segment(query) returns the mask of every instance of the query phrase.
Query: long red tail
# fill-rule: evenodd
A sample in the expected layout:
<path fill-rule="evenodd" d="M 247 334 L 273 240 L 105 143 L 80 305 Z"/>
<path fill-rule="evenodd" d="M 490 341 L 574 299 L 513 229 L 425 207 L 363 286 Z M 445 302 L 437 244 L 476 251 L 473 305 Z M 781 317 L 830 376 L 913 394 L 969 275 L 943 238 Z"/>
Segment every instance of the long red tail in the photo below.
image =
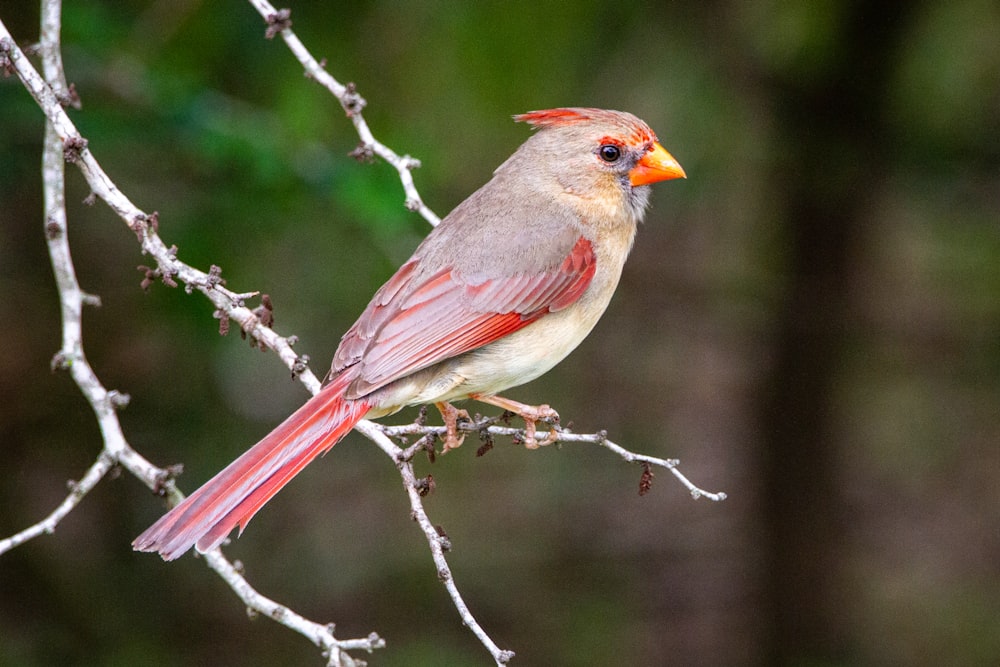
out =
<path fill-rule="evenodd" d="M 329 450 L 361 420 L 372 405 L 363 399 L 349 400 L 344 398 L 344 392 L 351 379 L 346 372 L 324 388 L 260 441 L 170 511 L 133 541 L 133 548 L 139 551 L 159 552 L 164 560 L 174 560 L 194 546 L 203 553 L 219 545 L 238 523 L 241 532 L 258 510 L 313 459 Z"/>

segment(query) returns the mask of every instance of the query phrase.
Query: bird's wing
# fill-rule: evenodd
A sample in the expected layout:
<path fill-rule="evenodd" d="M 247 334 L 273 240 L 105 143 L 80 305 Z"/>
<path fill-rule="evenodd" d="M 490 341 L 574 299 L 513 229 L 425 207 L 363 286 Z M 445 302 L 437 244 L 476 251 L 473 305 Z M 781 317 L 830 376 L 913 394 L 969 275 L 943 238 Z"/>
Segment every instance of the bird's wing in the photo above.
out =
<path fill-rule="evenodd" d="M 365 311 L 343 338 L 334 359 L 333 372 L 338 372 L 349 366 L 360 364 L 357 377 L 349 392 L 353 398 L 365 395 L 393 381 L 439 362 L 478 348 L 514 332 L 549 313 L 565 308 L 577 300 L 589 285 L 596 269 L 596 260 L 592 243 L 581 235 L 559 264 L 538 272 L 516 271 L 494 278 L 468 277 L 452 268 L 445 268 L 425 278 L 419 278 L 419 258 L 411 259 L 378 291 Z"/>

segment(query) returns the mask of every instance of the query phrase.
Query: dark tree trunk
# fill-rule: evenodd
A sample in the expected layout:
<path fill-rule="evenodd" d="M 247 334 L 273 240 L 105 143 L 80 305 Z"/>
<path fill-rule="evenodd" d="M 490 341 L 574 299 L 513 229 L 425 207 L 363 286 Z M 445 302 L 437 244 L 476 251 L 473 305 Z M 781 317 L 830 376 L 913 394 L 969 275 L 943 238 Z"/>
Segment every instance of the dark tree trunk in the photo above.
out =
<path fill-rule="evenodd" d="M 850 651 L 844 619 L 837 614 L 843 589 L 841 550 L 845 509 L 837 490 L 838 452 L 832 426 L 835 421 L 835 382 L 847 339 L 854 326 L 849 291 L 870 222 L 871 194 L 878 191 L 889 162 L 883 117 L 886 83 L 903 28 L 913 6 L 908 3 L 857 3 L 843 14 L 838 38 L 821 74 L 810 77 L 766 73 L 764 83 L 786 151 L 773 171 L 774 214 L 779 221 L 787 259 L 785 286 L 774 318 L 772 363 L 759 396 L 764 526 L 766 532 L 764 590 L 766 605 L 764 655 L 770 665 L 818 664 L 844 658 Z"/>

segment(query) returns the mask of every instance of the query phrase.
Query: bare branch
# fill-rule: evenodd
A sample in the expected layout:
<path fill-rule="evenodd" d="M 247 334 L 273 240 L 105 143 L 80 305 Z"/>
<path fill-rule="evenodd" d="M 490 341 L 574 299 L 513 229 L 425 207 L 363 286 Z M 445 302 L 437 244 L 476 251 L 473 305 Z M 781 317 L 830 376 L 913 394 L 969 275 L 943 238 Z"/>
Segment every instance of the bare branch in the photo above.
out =
<path fill-rule="evenodd" d="M 353 83 L 342 84 L 329 74 L 324 67 L 305 47 L 291 28 L 291 12 L 287 9 L 278 10 L 267 0 L 248 0 L 267 23 L 266 37 L 270 39 L 279 34 L 297 59 L 304 67 L 307 75 L 331 92 L 338 100 L 354 126 L 361 140 L 359 147 L 351 155 L 362 159 L 377 155 L 396 168 L 406 196 L 405 206 L 409 210 L 417 212 L 432 226 L 436 226 L 441 220 L 423 201 L 413 182 L 412 170 L 420 167 L 420 161 L 408 155 L 400 156 L 375 138 L 363 117 L 362 110 L 368 103 L 357 91 Z"/>
<path fill-rule="evenodd" d="M 534 435 L 542 446 L 560 443 L 590 443 L 598 445 L 618 455 L 626 462 L 649 466 L 654 466 L 668 469 L 688 490 L 694 499 L 705 498 L 715 501 L 725 500 L 728 496 L 723 492 L 710 492 L 694 485 L 678 468 L 680 461 L 676 459 L 664 459 L 633 452 L 609 440 L 605 431 L 591 434 L 577 434 L 565 428 L 555 428 L 551 431 L 539 431 Z M 461 421 L 456 425 L 459 430 L 467 432 L 510 437 L 516 442 L 522 442 L 528 437 L 524 429 L 496 425 L 498 418 L 482 418 L 476 421 Z M 430 436 L 435 438 L 442 437 L 446 431 L 445 426 L 429 426 L 418 421 L 412 424 L 397 426 L 376 425 L 383 435 L 396 438 L 403 436 L 419 435 L 425 437 Z M 424 446 L 419 442 L 406 450 L 399 450 L 407 461 Z"/>
<path fill-rule="evenodd" d="M 0 21 L 0 52 L 5 53 L 13 69 L 49 119 L 55 134 L 62 143 L 63 150 L 70 150 L 75 164 L 84 176 L 94 194 L 108 205 L 129 227 L 139 239 L 143 253 L 152 257 L 157 265 L 146 276 L 154 276 L 169 284 L 178 281 L 185 284 L 187 291 L 197 290 L 209 299 L 217 309 L 239 325 L 242 330 L 266 347 L 275 351 L 288 368 L 292 368 L 299 360 L 286 339 L 281 337 L 271 329 L 261 325 L 259 318 L 245 304 L 246 294 L 236 293 L 219 284 L 217 277 L 179 261 L 176 256 L 176 248 L 168 248 L 156 232 L 158 214 L 144 212 L 136 206 L 118 188 L 99 164 L 75 126 L 62 108 L 54 91 L 41 77 L 14 42 L 6 27 Z M 314 393 L 319 389 L 319 381 L 307 370 L 299 375 L 300 380 Z"/>
<path fill-rule="evenodd" d="M 82 339 L 82 306 L 94 303 L 95 297 L 82 292 L 77 279 L 68 242 L 64 187 L 64 163 L 67 144 L 51 120 L 47 123 L 43 151 L 43 181 L 45 216 L 45 233 L 60 299 L 62 318 L 62 347 L 53 360 L 53 368 L 68 370 L 94 411 L 98 421 L 104 445 L 95 462 L 80 481 L 70 483 L 70 492 L 66 499 L 45 519 L 10 537 L 0 541 L 0 555 L 41 534 L 52 533 L 63 518 L 68 515 L 114 466 L 121 465 L 153 490 L 165 492 L 176 503 L 182 498 L 170 480 L 170 471 L 157 468 L 136 452 L 125 439 L 116 411 L 127 403 L 127 395 L 106 390 L 85 357 Z M 205 555 L 206 563 L 224 579 L 250 609 L 263 614 L 307 637 L 323 650 L 330 666 L 338 667 L 358 664 L 345 652 L 353 650 L 371 651 L 384 646 L 384 642 L 375 632 L 363 639 L 337 640 L 333 633 L 333 626 L 314 623 L 257 592 L 218 549 Z M 40 51 L 50 92 L 66 90 L 59 43 L 61 3 L 57 1 L 43 2 Z M 13 42 L 4 25 L 0 21 L 0 47 L 20 76 L 23 70 L 14 63 L 26 64 L 26 59 Z"/>
<path fill-rule="evenodd" d="M 369 421 L 360 422 L 356 429 L 370 439 L 395 461 L 410 501 L 412 517 L 425 534 L 437 571 L 437 576 L 445 587 L 463 622 L 489 651 L 498 665 L 505 665 L 515 656 L 513 651 L 500 649 L 485 631 L 472 614 L 459 591 L 444 552 L 450 549 L 450 541 L 436 529 L 430 520 L 423 506 L 420 488 L 411 460 L 404 459 L 404 451 L 395 445 L 382 431 L 380 426 Z"/>
<path fill-rule="evenodd" d="M 95 462 L 78 482 L 69 482 L 70 493 L 56 509 L 41 521 L 9 537 L 0 540 L 0 555 L 15 548 L 40 535 L 53 533 L 61 520 L 67 516 L 112 468 L 116 463 L 114 459 L 102 451 Z"/>
<path fill-rule="evenodd" d="M 218 574 L 233 590 L 247 606 L 249 614 L 262 614 L 310 639 L 313 643 L 322 648 L 327 659 L 329 667 L 338 667 L 357 664 L 345 651 L 363 650 L 371 653 L 374 649 L 384 648 L 385 641 L 375 633 L 371 633 L 368 637 L 349 640 L 336 640 L 333 634 L 334 628 L 333 624 L 323 625 L 310 621 L 283 605 L 262 595 L 251 587 L 241 573 L 242 564 L 229 562 L 217 548 L 202 555 L 208 566 Z"/>
<path fill-rule="evenodd" d="M 154 267 L 142 267 L 146 288 L 158 280 L 171 287 L 183 283 L 187 292 L 199 291 L 213 303 L 222 331 L 228 330 L 229 319 L 239 324 L 242 333 L 273 351 L 313 395 L 321 386 L 304 359 L 293 352 L 294 337 L 281 337 L 270 326 L 270 305 L 265 294 L 259 307 L 250 310 L 244 303 L 258 292 L 237 293 L 225 288 L 218 266 L 205 273 L 179 260 L 175 247 L 168 247 L 158 235 L 158 214 L 141 211 L 121 192 L 100 166 L 87 144 L 61 106 L 79 101 L 63 79 L 58 39 L 60 2 L 53 0 L 43 2 L 43 36 L 41 50 L 47 78 L 42 80 L 0 21 L 0 68 L 16 73 L 48 118 L 44 157 L 46 200 L 45 227 L 63 311 L 63 344 L 52 365 L 69 371 L 94 409 L 104 441 L 104 449 L 83 478 L 51 516 L 0 543 L 0 554 L 54 528 L 117 463 L 176 504 L 182 497 L 172 481 L 173 472 L 152 466 L 127 443 L 115 413 L 126 395 L 105 389 L 85 359 L 80 330 L 83 305 L 96 303 L 98 299 L 83 292 L 77 283 L 66 237 L 66 220 L 63 196 L 64 160 L 76 164 L 92 189 L 134 232 L 144 253 L 152 258 Z M 362 420 L 355 428 L 378 445 L 398 469 L 411 506 L 412 516 L 426 536 L 437 572 L 462 620 L 501 666 L 515 655 L 498 647 L 478 623 L 461 596 L 445 556 L 451 544 L 433 525 L 423 507 L 421 496 L 430 486 L 417 478 L 411 461 L 416 451 L 430 448 L 445 429 L 419 423 L 388 428 Z M 373 138 L 361 112 L 366 103 L 351 84 L 341 85 L 313 58 L 291 30 L 291 14 L 286 10 L 278 11 L 265 0 L 250 0 L 267 22 L 266 38 L 280 34 L 310 77 L 320 82 L 338 99 L 363 142 L 353 154 L 362 160 L 377 154 L 396 168 L 407 196 L 407 207 L 420 212 L 433 226 L 439 218 L 424 205 L 413 183 L 411 170 L 420 164 L 408 156 L 400 156 Z M 206 563 L 222 577 L 249 607 L 306 636 L 325 651 L 331 665 L 354 664 L 345 651 L 378 649 L 385 644 L 375 633 L 364 639 L 336 640 L 331 627 L 311 622 L 254 590 L 218 549 L 205 554 Z M 707 492 L 695 486 L 677 470 L 677 461 L 635 454 L 607 440 L 605 433 L 582 435 L 554 427 L 550 442 L 591 442 L 645 467 L 639 491 L 647 490 L 652 476 L 650 465 L 668 468 L 694 496 L 722 500 L 726 494 Z M 499 417 L 460 425 L 464 430 L 478 431 L 490 447 L 496 435 L 525 439 L 525 430 L 497 425 Z M 403 450 L 389 438 L 419 433 L 419 442 Z"/>

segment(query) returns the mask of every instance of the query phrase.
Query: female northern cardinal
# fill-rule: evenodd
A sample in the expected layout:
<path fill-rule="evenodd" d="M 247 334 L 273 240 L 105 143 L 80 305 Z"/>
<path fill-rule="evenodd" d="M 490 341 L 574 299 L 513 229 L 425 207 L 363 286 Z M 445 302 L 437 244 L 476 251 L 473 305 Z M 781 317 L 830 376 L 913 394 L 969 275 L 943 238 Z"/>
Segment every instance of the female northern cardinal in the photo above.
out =
<path fill-rule="evenodd" d="M 260 441 L 139 536 L 133 543 L 135 550 L 159 552 L 166 561 L 177 558 L 193 546 L 203 552 L 217 547 L 237 524 L 243 529 L 257 511 L 315 457 L 327 451 L 362 419 L 386 416 L 410 405 L 437 403 L 449 428 L 445 450 L 459 445 L 454 426 L 460 412 L 447 401 L 471 398 L 510 410 L 525 418 L 528 446 L 535 446 L 535 421 L 558 416 L 547 406 L 526 406 L 495 394 L 538 377 L 558 363 L 585 338 L 609 304 L 648 201 L 651 183 L 686 176 L 646 123 L 628 113 L 590 108 L 559 108 L 514 116 L 537 130 L 494 174 L 492 179 L 449 214 L 416 249 L 413 255 L 377 292 L 358 320 L 342 338 L 323 389 Z"/>

